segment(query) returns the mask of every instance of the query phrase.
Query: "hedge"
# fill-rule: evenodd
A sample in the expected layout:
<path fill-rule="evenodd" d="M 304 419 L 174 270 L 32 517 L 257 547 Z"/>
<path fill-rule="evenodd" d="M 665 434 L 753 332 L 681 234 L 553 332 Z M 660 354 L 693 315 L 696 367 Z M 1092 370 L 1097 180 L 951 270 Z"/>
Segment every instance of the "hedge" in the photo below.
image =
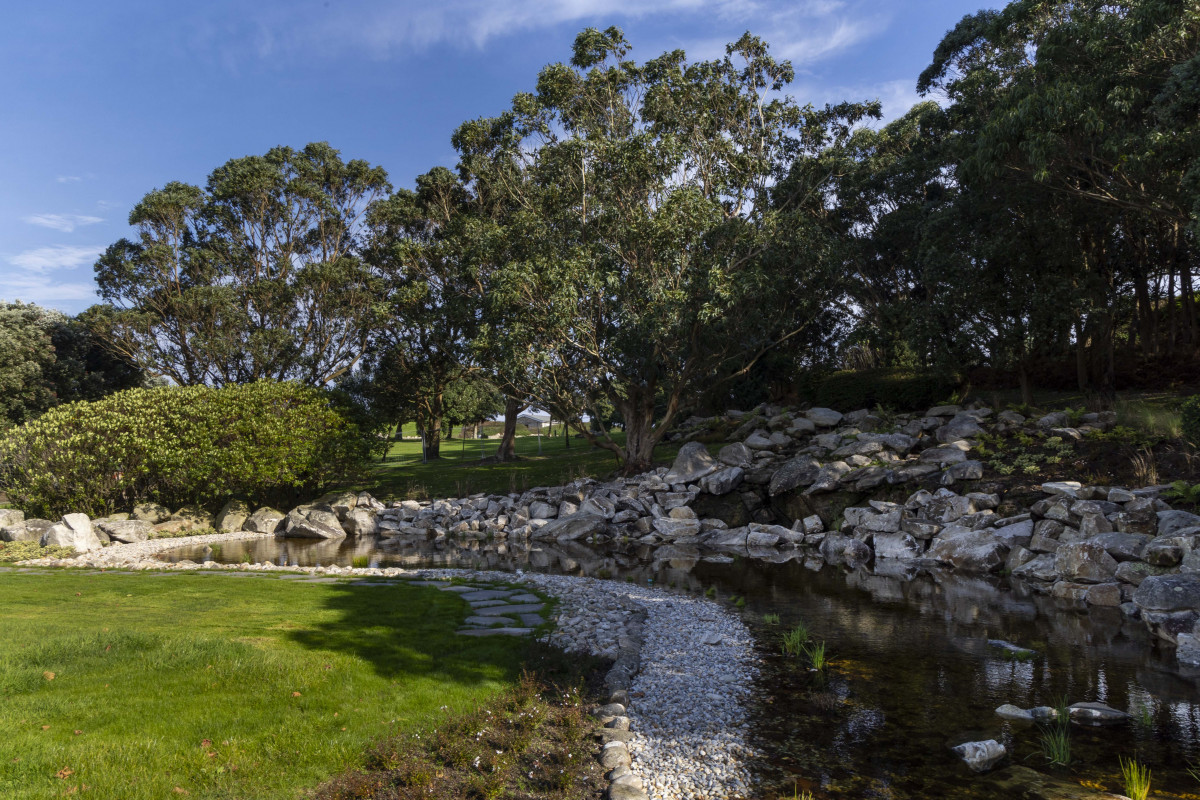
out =
<path fill-rule="evenodd" d="M 887 369 L 834 372 L 816 385 L 812 399 L 815 405 L 845 412 L 866 408 L 885 407 L 898 412 L 921 411 L 946 400 L 956 390 L 956 381 L 952 378 L 931 373 L 918 373 L 907 370 Z"/>
<path fill-rule="evenodd" d="M 234 496 L 258 503 L 278 504 L 313 494 L 358 476 L 367 463 L 370 445 L 355 425 L 335 409 L 327 393 L 297 384 L 268 381 L 220 388 L 197 386 L 126 390 L 97 401 L 72 403 L 51 410 L 41 417 L 9 431 L 0 440 L 0 486 L 12 503 L 29 514 L 53 518 L 72 511 L 97 516 L 130 509 L 139 502 L 154 501 L 173 508 L 192 504 L 211 508 Z"/>

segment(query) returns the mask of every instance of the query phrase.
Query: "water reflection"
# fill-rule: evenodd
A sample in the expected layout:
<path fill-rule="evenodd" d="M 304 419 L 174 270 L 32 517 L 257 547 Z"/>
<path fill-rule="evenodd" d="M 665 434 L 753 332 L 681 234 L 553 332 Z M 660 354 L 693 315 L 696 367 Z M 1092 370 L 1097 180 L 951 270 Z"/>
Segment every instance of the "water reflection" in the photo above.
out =
<path fill-rule="evenodd" d="M 804 551 L 765 551 L 759 559 L 743 553 L 712 553 L 685 546 L 649 547 L 628 542 L 596 549 L 580 543 L 555 544 L 353 539 L 321 542 L 282 540 L 235 541 L 222 546 L 218 560 L 307 565 L 350 564 L 366 558 L 371 565 L 540 571 L 633 581 L 691 594 L 713 590 L 719 603 L 745 597 L 744 618 L 756 633 L 765 667 L 754 719 L 755 744 L 767 755 L 760 768 L 770 796 L 792 796 L 793 788 L 811 788 L 817 798 L 987 798 L 1012 795 L 1013 787 L 999 788 L 998 777 L 972 775 L 947 748 L 967 740 L 996 738 L 1008 748 L 1012 765 L 1046 772 L 1035 725 L 999 719 L 993 709 L 1007 702 L 1024 708 L 1070 701 L 1100 701 L 1133 714 L 1133 722 L 1112 729 L 1072 729 L 1073 767 L 1052 774 L 1079 789 L 1082 780 L 1117 789 L 1118 756 L 1136 756 L 1153 766 L 1155 796 L 1180 796 L 1199 788 L 1186 768 L 1200 760 L 1200 700 L 1195 679 L 1181 674 L 1170 651 L 1161 650 L 1141 624 L 1112 609 L 1081 610 L 1003 579 L 922 571 L 905 564 L 879 563 L 875 568 L 830 566 Z M 801 621 L 826 645 L 833 663 L 819 682 L 796 660 L 778 655 L 781 633 Z M 1035 651 L 1030 660 L 1017 660 L 988 642 L 999 639 Z M 196 547 L 175 550 L 169 557 L 199 560 L 214 555 Z M 1011 778 L 1035 774 L 1011 768 L 1001 774 Z M 779 615 L 778 625 L 763 621 L 766 613 Z"/>

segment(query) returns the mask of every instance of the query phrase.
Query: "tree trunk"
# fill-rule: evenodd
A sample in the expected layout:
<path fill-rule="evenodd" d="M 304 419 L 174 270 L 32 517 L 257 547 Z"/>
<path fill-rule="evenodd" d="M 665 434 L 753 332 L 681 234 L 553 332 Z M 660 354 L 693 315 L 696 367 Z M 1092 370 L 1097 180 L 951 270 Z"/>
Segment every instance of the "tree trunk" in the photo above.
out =
<path fill-rule="evenodd" d="M 632 475 L 646 472 L 653 467 L 653 453 L 656 442 L 653 424 L 654 409 L 653 396 L 651 392 L 649 402 L 640 402 L 636 394 L 629 402 L 623 403 L 621 409 L 624 420 L 626 433 L 624 475 Z"/>
<path fill-rule="evenodd" d="M 440 459 L 440 447 L 443 435 L 443 394 L 439 392 L 431 398 L 429 406 L 430 417 L 426 428 L 426 459 Z"/>
<path fill-rule="evenodd" d="M 1089 377 L 1087 339 L 1085 335 L 1085 328 L 1081 320 L 1076 320 L 1075 324 L 1076 338 L 1076 366 L 1078 387 L 1081 392 L 1088 388 L 1088 375 Z"/>
<path fill-rule="evenodd" d="M 508 462 L 517 460 L 515 449 L 515 437 L 517 422 L 517 418 L 521 405 L 518 399 L 508 395 L 506 399 L 503 435 L 497 453 L 498 460 L 502 462 Z"/>
<path fill-rule="evenodd" d="M 1033 399 L 1030 378 L 1027 365 L 1023 359 L 1018 366 L 1018 374 L 1021 396 L 1021 401 L 1024 406 L 1033 407 Z"/>

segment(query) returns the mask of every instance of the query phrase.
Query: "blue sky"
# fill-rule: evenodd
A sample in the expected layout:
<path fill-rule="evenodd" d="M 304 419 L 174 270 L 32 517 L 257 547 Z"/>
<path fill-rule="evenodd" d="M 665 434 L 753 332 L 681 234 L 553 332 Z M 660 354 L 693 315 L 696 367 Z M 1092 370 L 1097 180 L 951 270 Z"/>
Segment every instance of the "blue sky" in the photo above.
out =
<path fill-rule="evenodd" d="M 209 172 L 231 158 L 264 152 L 275 145 L 327 140 L 347 158 L 362 158 L 386 168 L 395 186 L 411 186 L 415 176 L 438 164 L 454 166 L 450 134 L 462 120 L 499 113 L 516 92 L 530 89 L 542 65 L 568 59 L 573 36 L 584 27 L 621 26 L 640 60 L 680 46 L 693 58 L 714 57 L 747 29 L 769 41 L 776 55 L 792 60 L 798 76 L 790 91 L 801 103 L 880 98 L 889 117 L 900 114 L 916 101 L 915 82 L 944 33 L 966 14 L 1002 4 L 983 0 L 597 0 L 439 0 L 432 2 L 360 0 L 256 0 L 58 2 L 8 4 L 0 40 L 0 300 L 24 300 L 75 313 L 95 302 L 91 265 L 105 246 L 128 234 L 127 213 L 145 193 L 174 179 L 202 185 Z"/>

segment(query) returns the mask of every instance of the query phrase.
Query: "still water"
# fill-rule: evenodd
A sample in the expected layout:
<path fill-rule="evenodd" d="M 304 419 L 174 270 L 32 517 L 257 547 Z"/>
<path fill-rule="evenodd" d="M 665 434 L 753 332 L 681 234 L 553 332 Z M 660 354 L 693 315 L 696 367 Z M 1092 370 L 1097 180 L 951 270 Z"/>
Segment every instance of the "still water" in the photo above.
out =
<path fill-rule="evenodd" d="M 1182 674 L 1170 652 L 1157 646 L 1142 625 L 1113 609 L 1080 610 L 1002 580 L 888 566 L 850 568 L 827 565 L 795 551 L 757 555 L 702 554 L 691 548 L 617 545 L 594 549 L 578 543 L 517 545 L 347 538 L 322 542 L 282 539 L 225 543 L 217 553 L 198 545 L 171 551 L 166 558 L 303 565 L 356 565 L 540 571 L 638 582 L 685 593 L 708 593 L 738 613 L 755 634 L 764 665 L 754 712 L 754 743 L 766 757 L 758 766 L 769 798 L 794 797 L 809 789 L 816 798 L 915 798 L 1086 797 L 1094 790 L 1121 791 L 1119 758 L 1138 758 L 1153 769 L 1153 796 L 1199 798 L 1200 784 L 1189 769 L 1200 762 L 1200 676 Z M 1006 702 L 1025 708 L 1063 703 L 1098 701 L 1133 714 L 1130 722 L 1107 728 L 1070 727 L 1071 766 L 1047 767 L 1039 726 L 1002 721 L 993 710 Z M 972 773 L 948 748 L 963 742 L 991 738 L 1002 741 L 1010 755 L 997 771 L 982 776 Z M 826 645 L 830 666 L 814 674 L 803 659 L 780 655 L 782 634 L 800 623 Z M 1014 660 L 988 642 L 999 639 L 1036 651 L 1029 660 Z M 1039 777 L 1052 785 L 1035 793 L 1029 783 Z"/>

